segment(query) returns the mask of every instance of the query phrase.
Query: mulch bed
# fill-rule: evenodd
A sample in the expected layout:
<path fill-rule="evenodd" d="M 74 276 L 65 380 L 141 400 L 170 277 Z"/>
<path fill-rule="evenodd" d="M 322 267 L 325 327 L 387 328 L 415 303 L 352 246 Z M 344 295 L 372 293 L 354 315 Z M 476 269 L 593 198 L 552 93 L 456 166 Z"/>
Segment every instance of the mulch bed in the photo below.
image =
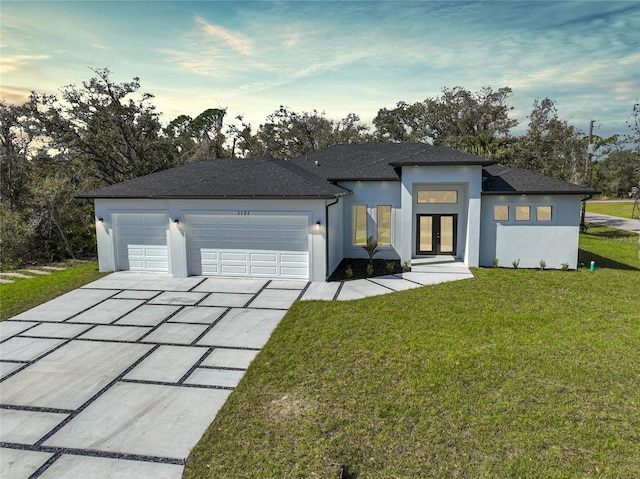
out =
<path fill-rule="evenodd" d="M 329 276 L 329 281 L 346 281 L 393 274 L 402 272 L 402 268 L 399 260 L 392 260 L 374 259 L 373 264 L 374 270 L 372 275 L 367 274 L 367 266 L 369 263 L 369 259 L 354 259 L 344 258 L 334 272 Z M 347 276 L 346 271 L 349 265 L 353 271 L 353 276 L 349 277 Z M 387 264 L 393 264 L 393 270 L 387 269 Z"/>

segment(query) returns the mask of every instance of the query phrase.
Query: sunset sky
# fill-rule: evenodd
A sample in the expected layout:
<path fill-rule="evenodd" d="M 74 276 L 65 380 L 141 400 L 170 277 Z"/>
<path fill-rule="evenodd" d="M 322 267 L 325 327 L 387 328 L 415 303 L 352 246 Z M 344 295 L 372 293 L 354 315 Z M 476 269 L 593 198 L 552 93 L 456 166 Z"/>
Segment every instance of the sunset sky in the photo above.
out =
<path fill-rule="evenodd" d="M 439 95 L 443 87 L 461 86 L 474 92 L 484 86 L 513 88 L 513 117 L 523 122 L 516 132 L 524 129 L 534 99 L 548 97 L 556 102 L 560 116 L 585 132 L 591 120 L 596 120 L 596 133 L 602 136 L 629 131 L 625 124 L 640 96 L 640 2 L 486 1 L 351 1 L 347 2 L 281 1 L 211 1 L 189 2 L 163 1 L 2 1 L 0 9 L 1 99 L 14 103 L 23 101 L 30 90 L 55 94 L 63 85 L 80 84 L 92 76 L 91 68 L 108 67 L 117 83 L 140 77 L 143 90 L 155 95 L 154 101 L 165 123 L 182 113 L 195 116 L 206 108 L 227 107 L 229 121 L 241 113 L 255 128 L 282 104 L 296 111 L 324 110 L 329 118 L 339 119 L 354 111 L 369 124 L 381 107 L 392 107 L 399 101 L 413 102 Z"/>

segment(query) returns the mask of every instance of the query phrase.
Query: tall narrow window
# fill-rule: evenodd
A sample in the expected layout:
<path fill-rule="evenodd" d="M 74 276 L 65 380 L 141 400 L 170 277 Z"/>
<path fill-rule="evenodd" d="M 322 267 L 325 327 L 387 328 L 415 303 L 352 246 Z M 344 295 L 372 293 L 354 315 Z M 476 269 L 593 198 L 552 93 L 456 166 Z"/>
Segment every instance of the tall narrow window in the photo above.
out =
<path fill-rule="evenodd" d="M 515 220 L 518 221 L 529 221 L 530 219 L 530 207 L 528 206 L 516 206 L 515 209 Z"/>
<path fill-rule="evenodd" d="M 391 205 L 377 205 L 377 237 L 378 245 L 385 246 L 389 246 L 391 243 Z"/>
<path fill-rule="evenodd" d="M 494 220 L 497 221 L 508 221 L 509 219 L 509 207 L 506 205 L 495 205 L 494 208 Z"/>
<path fill-rule="evenodd" d="M 352 209 L 353 225 L 353 245 L 365 245 L 367 237 L 367 209 L 366 205 L 353 205 Z"/>
<path fill-rule="evenodd" d="M 552 207 L 550 206 L 537 206 L 536 211 L 536 220 L 539 221 L 551 221 L 552 217 Z"/>

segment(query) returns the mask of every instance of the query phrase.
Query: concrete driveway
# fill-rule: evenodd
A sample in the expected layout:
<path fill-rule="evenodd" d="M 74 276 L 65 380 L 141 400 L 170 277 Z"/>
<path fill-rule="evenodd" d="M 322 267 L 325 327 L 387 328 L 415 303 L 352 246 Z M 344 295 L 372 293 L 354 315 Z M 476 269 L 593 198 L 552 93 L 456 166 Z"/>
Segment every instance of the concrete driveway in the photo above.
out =
<path fill-rule="evenodd" d="M 186 458 L 292 303 L 302 295 L 308 286 L 307 281 L 266 280 L 192 277 L 178 280 L 165 275 L 126 273 L 113 274 L 0 323 L 0 371 L 3 379 L 0 385 L 0 478 L 74 478 L 128 477 L 180 478 Z"/>
<path fill-rule="evenodd" d="M 0 478 L 181 478 L 184 461 L 294 300 L 349 300 L 474 277 L 462 263 L 435 259 L 424 264 L 414 264 L 412 272 L 341 283 L 310 283 L 306 281 L 192 277 L 176 279 L 164 274 L 117 272 L 0 323 Z"/>

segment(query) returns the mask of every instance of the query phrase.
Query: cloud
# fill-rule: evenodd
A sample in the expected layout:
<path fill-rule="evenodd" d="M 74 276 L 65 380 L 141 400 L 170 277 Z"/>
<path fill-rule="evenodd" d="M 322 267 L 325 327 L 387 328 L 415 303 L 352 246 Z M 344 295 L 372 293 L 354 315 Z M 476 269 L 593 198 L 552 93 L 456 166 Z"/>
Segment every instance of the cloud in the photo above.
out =
<path fill-rule="evenodd" d="M 10 104 L 19 105 L 24 104 L 28 100 L 31 93 L 30 91 L 23 88 L 17 88 L 5 86 L 0 85 L 0 99 Z"/>
<path fill-rule="evenodd" d="M 0 72 L 3 74 L 20 70 L 28 66 L 33 62 L 45 60 L 51 57 L 48 55 L 3 55 L 1 64 L 0 65 Z"/>
<path fill-rule="evenodd" d="M 234 33 L 220 26 L 209 23 L 201 17 L 197 15 L 196 20 L 200 30 L 206 38 L 218 39 L 223 41 L 234 50 L 244 55 L 253 55 L 254 51 L 253 43 L 249 38 L 242 34 L 238 33 Z"/>

